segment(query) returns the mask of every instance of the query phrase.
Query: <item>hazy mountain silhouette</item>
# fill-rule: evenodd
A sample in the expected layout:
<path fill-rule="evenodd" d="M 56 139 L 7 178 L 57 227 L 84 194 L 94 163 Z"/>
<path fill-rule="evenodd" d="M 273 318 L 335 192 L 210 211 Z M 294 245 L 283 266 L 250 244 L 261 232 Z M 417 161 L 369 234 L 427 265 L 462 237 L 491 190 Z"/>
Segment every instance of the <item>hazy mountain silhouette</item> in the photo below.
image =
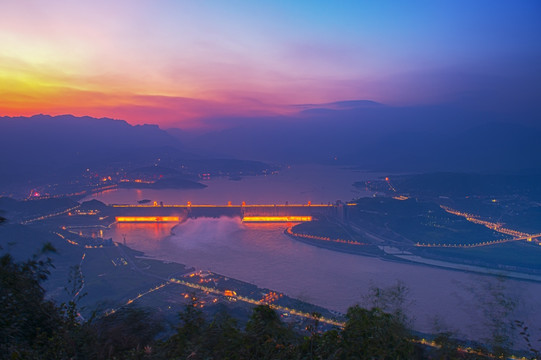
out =
<path fill-rule="evenodd" d="M 14 183 L 39 178 L 43 183 L 80 173 L 86 167 L 103 168 L 108 166 L 129 163 L 134 168 L 151 165 L 158 158 L 164 160 L 163 165 L 182 160 L 190 166 L 219 167 L 224 173 L 250 167 L 258 171 L 266 164 L 231 160 L 236 159 L 292 163 L 297 162 L 313 162 L 356 165 L 366 169 L 393 171 L 509 171 L 541 168 L 541 130 L 526 121 L 515 122 L 506 117 L 452 106 L 393 107 L 363 100 L 331 103 L 298 105 L 297 113 L 290 116 L 273 116 L 254 118 L 215 118 L 202 120 L 208 130 L 172 129 L 165 131 L 154 125 L 133 126 L 124 121 L 105 118 L 99 119 L 88 117 L 38 115 L 30 117 L 0 117 L 1 184 Z"/>
<path fill-rule="evenodd" d="M 133 126 L 124 121 L 105 118 L 77 117 L 70 115 L 54 116 L 38 115 L 30 117 L 0 117 L 0 152 L 4 155 L 0 159 L 0 169 L 2 169 L 2 182 L 26 180 L 39 176 L 48 177 L 67 175 L 79 171 L 83 167 L 105 167 L 110 164 L 120 161 L 143 162 L 164 155 L 194 157 L 182 150 L 180 141 L 155 125 L 141 125 Z"/>
<path fill-rule="evenodd" d="M 211 130 L 206 132 L 170 129 L 170 133 L 182 139 L 184 145 L 193 151 L 268 161 L 297 162 L 331 162 L 341 164 L 355 164 L 369 169 L 393 171 L 502 171 L 541 167 L 541 145 L 540 138 L 541 130 L 524 121 L 500 114 L 493 114 L 449 105 L 414 107 L 391 107 L 367 101 L 348 101 L 321 105 L 303 104 L 296 115 L 239 119 L 222 118 L 206 119 L 207 125 L 221 124 L 220 130 Z"/>
<path fill-rule="evenodd" d="M 124 121 L 106 118 L 78 117 L 70 115 L 54 116 L 36 115 L 31 117 L 0 117 L 0 168 L 1 174 L 0 185 L 27 183 L 31 182 L 41 184 L 63 182 L 70 180 L 74 176 L 80 176 L 88 167 L 95 171 L 123 168 L 129 171 L 155 171 L 159 168 L 160 173 L 182 177 L 182 173 L 178 170 L 183 164 L 192 175 L 200 172 L 257 174 L 270 167 L 266 164 L 256 161 L 243 161 L 221 155 L 209 159 L 187 151 L 179 139 L 155 125 L 131 125 Z M 154 167 L 158 158 L 161 166 Z"/>

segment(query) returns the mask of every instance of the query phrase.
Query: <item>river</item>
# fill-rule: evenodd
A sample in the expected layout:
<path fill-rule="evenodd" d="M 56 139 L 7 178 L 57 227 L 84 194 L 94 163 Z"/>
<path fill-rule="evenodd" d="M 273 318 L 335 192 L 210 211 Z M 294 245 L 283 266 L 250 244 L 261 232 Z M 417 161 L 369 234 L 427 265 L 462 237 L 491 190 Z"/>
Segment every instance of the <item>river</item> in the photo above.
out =
<path fill-rule="evenodd" d="M 166 204 L 185 204 L 190 201 L 194 204 L 226 204 L 230 201 L 238 205 L 244 201 L 248 204 L 265 204 L 306 203 L 310 201 L 315 204 L 334 202 L 341 200 L 345 201 L 360 197 L 371 196 L 371 192 L 357 189 L 351 185 L 356 181 L 367 180 L 380 176 L 377 174 L 329 166 L 309 165 L 302 166 L 287 166 L 274 175 L 244 177 L 238 181 L 230 180 L 226 177 L 219 177 L 200 181 L 208 186 L 208 188 L 179 190 L 119 189 L 91 195 L 82 200 L 96 199 L 108 203 L 136 204 L 140 200 L 147 199 L 158 202 L 162 201 Z"/>
<path fill-rule="evenodd" d="M 407 263 L 386 261 L 376 258 L 336 252 L 308 245 L 284 235 L 285 224 L 242 224 L 239 219 L 223 218 L 215 219 L 202 218 L 188 220 L 180 225 L 166 224 L 116 224 L 104 235 L 121 242 L 125 233 L 127 245 L 157 259 L 177 262 L 200 269 L 208 270 L 274 290 L 331 309 L 343 312 L 350 306 L 363 301 L 373 285 L 384 288 L 400 282 L 410 290 L 406 307 L 416 330 L 432 332 L 440 328 L 454 331 L 470 338 L 481 339 L 486 335 L 482 310 L 490 297 L 487 293 L 477 296 L 487 284 L 496 282 L 494 277 Z M 223 203 L 232 199 L 244 198 L 250 203 L 263 202 L 267 203 L 316 201 L 327 202 L 371 194 L 355 192 L 351 185 L 355 181 L 377 176 L 377 174 L 362 173 L 349 170 L 320 167 L 321 177 L 314 177 L 314 173 L 293 169 L 288 173 L 262 179 L 257 177 L 234 181 L 222 179 L 210 180 L 208 188 L 187 194 L 175 194 L 171 191 L 123 190 L 93 196 L 107 203 L 132 203 L 141 197 L 168 203 L 190 201 L 194 203 Z M 504 280 L 507 296 L 517 300 L 518 306 L 512 318 L 531 321 L 533 325 L 540 323 L 541 317 L 536 310 L 541 292 L 541 284 L 516 280 Z M 287 178 L 295 178 L 296 182 L 288 183 Z M 323 192 L 321 197 L 316 197 L 319 191 Z"/>

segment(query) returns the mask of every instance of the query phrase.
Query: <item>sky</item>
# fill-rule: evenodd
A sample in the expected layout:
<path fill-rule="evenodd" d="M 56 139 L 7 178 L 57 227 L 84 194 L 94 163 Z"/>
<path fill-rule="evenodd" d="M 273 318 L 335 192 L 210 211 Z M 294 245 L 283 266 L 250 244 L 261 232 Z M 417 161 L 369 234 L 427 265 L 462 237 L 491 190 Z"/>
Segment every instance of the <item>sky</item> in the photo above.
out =
<path fill-rule="evenodd" d="M 417 106 L 452 103 L 510 112 L 520 109 L 539 110 L 541 85 L 541 2 L 521 0 L 431 1 L 235 1 L 123 0 L 112 1 L 0 0 L 0 116 L 27 116 L 40 113 L 53 115 L 67 114 L 123 119 L 133 124 L 151 123 L 166 127 L 198 127 L 205 118 L 226 116 L 251 117 L 293 113 L 299 104 L 314 104 L 363 99 L 376 101 L 392 106 Z"/>

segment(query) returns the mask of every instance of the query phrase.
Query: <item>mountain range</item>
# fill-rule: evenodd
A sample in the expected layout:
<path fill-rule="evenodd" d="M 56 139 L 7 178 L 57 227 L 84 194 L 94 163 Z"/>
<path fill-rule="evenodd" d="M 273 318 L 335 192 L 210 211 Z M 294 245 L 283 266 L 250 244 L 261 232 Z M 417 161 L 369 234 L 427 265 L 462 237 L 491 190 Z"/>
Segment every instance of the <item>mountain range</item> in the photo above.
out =
<path fill-rule="evenodd" d="M 180 139 L 185 147 L 196 153 L 216 154 L 268 161 L 290 162 L 323 162 L 344 165 L 354 165 L 367 169 L 381 171 L 476 171 L 501 172 L 541 168 L 541 128 L 538 120 L 525 115 L 521 118 L 510 114 L 498 114 L 451 105 L 408 107 L 392 107 L 369 101 L 345 101 L 320 105 L 297 105 L 298 110 L 294 115 L 240 119 L 222 118 L 206 119 L 206 124 L 217 129 L 207 131 L 168 129 L 169 133 Z"/>
<path fill-rule="evenodd" d="M 541 169 L 541 131 L 534 121 L 516 121 L 508 117 L 448 106 L 393 107 L 369 101 L 353 100 L 320 105 L 316 104 L 295 105 L 292 115 L 269 116 L 256 118 L 222 118 L 202 119 L 203 129 L 162 129 L 156 125 L 131 125 L 125 121 L 106 118 L 38 115 L 30 117 L 0 117 L 0 157 L 1 185 L 39 178 L 42 182 L 53 181 L 82 171 L 86 168 L 104 168 L 121 164 L 132 164 L 137 167 L 150 165 L 158 159 L 164 164 L 183 161 L 215 167 L 223 166 L 237 169 L 255 164 L 261 169 L 261 163 L 238 162 L 234 159 L 278 163 L 304 163 L 311 162 L 355 166 L 369 170 L 403 172 L 444 171 L 508 172 Z"/>

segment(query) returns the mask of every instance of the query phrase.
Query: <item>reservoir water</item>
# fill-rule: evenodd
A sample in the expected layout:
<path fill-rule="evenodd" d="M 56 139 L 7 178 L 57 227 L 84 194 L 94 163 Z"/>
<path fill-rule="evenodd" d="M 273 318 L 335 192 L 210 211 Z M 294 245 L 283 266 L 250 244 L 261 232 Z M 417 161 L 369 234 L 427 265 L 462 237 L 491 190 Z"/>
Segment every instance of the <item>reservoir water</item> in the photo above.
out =
<path fill-rule="evenodd" d="M 149 190 L 121 189 L 95 194 L 83 200 L 96 199 L 108 203 L 136 204 L 140 200 L 147 199 L 158 202 L 162 201 L 166 204 L 186 204 L 189 200 L 194 204 L 227 204 L 229 200 L 234 204 L 240 204 L 244 201 L 248 204 L 263 204 L 306 203 L 310 201 L 315 204 L 334 202 L 341 200 L 345 201 L 371 195 L 369 191 L 360 190 L 352 186 L 353 182 L 374 178 L 380 174 L 370 173 L 328 166 L 305 165 L 285 167 L 276 174 L 263 176 L 253 176 L 245 177 L 238 181 L 230 180 L 226 177 L 221 177 L 200 181 L 209 187 L 202 189 L 174 190 Z"/>
<path fill-rule="evenodd" d="M 285 224 L 243 224 L 237 218 L 191 219 L 179 225 L 169 224 L 116 224 L 104 235 L 120 242 L 125 234 L 127 245 L 157 259 L 177 262 L 200 269 L 208 270 L 274 290 L 331 309 L 343 312 L 350 306 L 363 301 L 371 286 L 386 287 L 401 281 L 409 290 L 407 309 L 418 331 L 434 332 L 441 325 L 446 330 L 452 330 L 471 338 L 480 339 L 486 335 L 482 310 L 490 295 L 476 296 L 487 284 L 497 282 L 494 277 L 407 263 L 385 261 L 377 258 L 335 252 L 296 241 L 283 234 Z M 96 195 L 92 197 L 108 203 L 134 203 L 142 197 L 166 203 L 190 201 L 194 203 L 224 203 L 238 199 L 252 203 L 268 203 L 318 201 L 325 203 L 339 199 L 346 200 L 360 196 L 369 196 L 369 192 L 358 192 L 350 185 L 355 181 L 371 178 L 379 175 L 325 167 L 291 168 L 276 176 L 243 178 L 240 182 L 223 179 L 209 180 L 207 189 L 186 192 L 165 190 L 153 191 L 122 190 Z M 507 296 L 518 300 L 518 305 L 512 319 L 528 320 L 533 324 L 540 324 L 541 317 L 536 310 L 541 296 L 541 284 L 516 280 L 504 280 Z M 288 179 L 296 180 L 289 184 Z"/>

